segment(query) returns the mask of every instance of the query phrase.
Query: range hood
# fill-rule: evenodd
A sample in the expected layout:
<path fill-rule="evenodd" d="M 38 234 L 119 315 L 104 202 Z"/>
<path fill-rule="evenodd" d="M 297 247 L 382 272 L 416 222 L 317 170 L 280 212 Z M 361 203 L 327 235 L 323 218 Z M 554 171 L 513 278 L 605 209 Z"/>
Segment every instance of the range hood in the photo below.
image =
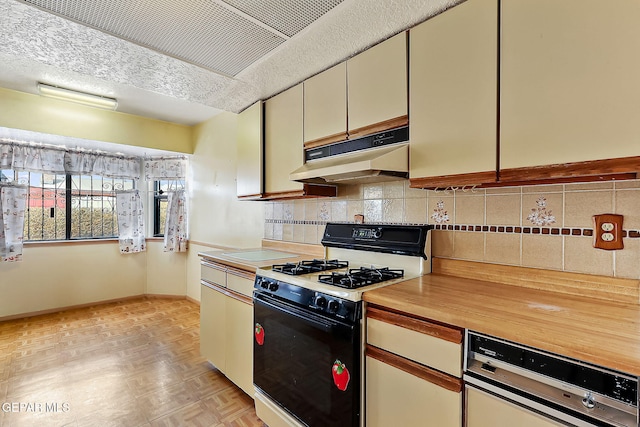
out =
<path fill-rule="evenodd" d="M 374 182 L 394 180 L 401 178 L 408 178 L 409 164 L 408 126 L 357 139 L 321 147 L 305 150 L 306 163 L 301 167 L 290 173 L 290 180 L 308 183 L 325 184 L 344 184 Z"/>

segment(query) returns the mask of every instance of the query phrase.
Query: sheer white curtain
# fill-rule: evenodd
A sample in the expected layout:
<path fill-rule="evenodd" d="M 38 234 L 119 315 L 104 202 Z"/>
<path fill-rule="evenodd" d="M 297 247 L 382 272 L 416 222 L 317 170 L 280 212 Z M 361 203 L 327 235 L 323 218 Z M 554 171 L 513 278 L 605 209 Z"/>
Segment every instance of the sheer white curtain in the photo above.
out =
<path fill-rule="evenodd" d="M 145 239 L 144 214 L 143 205 L 138 190 L 118 192 L 116 196 L 118 225 L 119 229 L 119 239 L 120 251 L 122 254 L 142 252 L 146 250 Z"/>
<path fill-rule="evenodd" d="M 187 249 L 188 235 L 187 224 L 187 208 L 185 191 L 181 189 L 168 192 L 166 219 L 164 233 L 164 252 L 185 252 Z M 159 158 L 145 160 L 144 165 L 144 172 L 145 180 L 150 181 L 159 180 L 164 181 L 181 180 L 186 178 L 187 161 L 183 158 Z"/>
<path fill-rule="evenodd" d="M 164 252 L 187 252 L 187 229 L 186 200 L 184 190 L 178 190 L 169 193 L 166 220 L 164 234 Z"/>
<path fill-rule="evenodd" d="M 22 260 L 24 223 L 28 188 L 19 186 L 0 185 L 0 261 L 5 262 L 13 262 Z"/>

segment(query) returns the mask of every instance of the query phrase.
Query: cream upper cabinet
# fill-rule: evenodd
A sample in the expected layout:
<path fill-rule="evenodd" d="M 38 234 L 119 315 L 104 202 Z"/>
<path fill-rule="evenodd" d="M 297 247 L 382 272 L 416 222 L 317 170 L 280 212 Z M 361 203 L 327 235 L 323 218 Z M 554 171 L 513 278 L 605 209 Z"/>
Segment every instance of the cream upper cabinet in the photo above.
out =
<path fill-rule="evenodd" d="M 422 183 L 415 179 L 454 176 L 454 182 L 465 184 L 464 176 L 468 173 L 468 183 L 494 182 L 496 178 L 497 122 L 497 29 L 497 0 L 469 0 L 421 24 L 410 30 L 409 79 L 410 149 L 410 175 L 412 187 Z M 426 185 L 437 180 L 425 180 Z"/>
<path fill-rule="evenodd" d="M 348 121 L 348 129 L 350 138 L 407 124 L 408 119 L 407 114 L 408 105 L 407 98 L 407 33 L 403 32 L 369 49 L 347 61 Z"/>
<path fill-rule="evenodd" d="M 260 100 L 242 112 L 238 115 L 237 130 L 237 196 L 240 198 L 259 198 L 263 190 L 263 142 L 262 138 L 263 134 L 263 124 L 262 103 Z"/>
<path fill-rule="evenodd" d="M 323 72 L 304 81 L 304 140 L 305 146 L 314 145 L 345 140 L 347 135 L 347 109 L 346 64 L 343 62 Z"/>
<path fill-rule="evenodd" d="M 502 2 L 501 73 L 501 130 L 500 163 L 501 169 L 557 164 L 640 155 L 640 2 L 636 0 L 620 0 L 607 3 L 595 0 L 511 0 Z"/>
<path fill-rule="evenodd" d="M 303 190 L 303 184 L 289 180 L 289 174 L 303 164 L 303 89 L 301 83 L 265 101 L 265 110 L 264 114 L 265 126 L 265 195 Z"/>

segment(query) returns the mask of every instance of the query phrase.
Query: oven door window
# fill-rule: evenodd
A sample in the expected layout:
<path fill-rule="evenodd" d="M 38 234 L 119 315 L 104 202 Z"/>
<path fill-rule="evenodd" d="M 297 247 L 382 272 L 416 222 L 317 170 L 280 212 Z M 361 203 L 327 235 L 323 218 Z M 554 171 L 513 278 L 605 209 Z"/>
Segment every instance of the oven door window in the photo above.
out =
<path fill-rule="evenodd" d="M 258 325 L 254 342 L 254 383 L 267 395 L 304 423 L 311 426 L 329 425 L 334 426 L 358 426 L 360 403 L 360 360 L 359 356 L 360 332 L 359 325 L 351 325 L 331 320 L 272 299 L 263 297 L 254 300 L 254 320 Z"/>

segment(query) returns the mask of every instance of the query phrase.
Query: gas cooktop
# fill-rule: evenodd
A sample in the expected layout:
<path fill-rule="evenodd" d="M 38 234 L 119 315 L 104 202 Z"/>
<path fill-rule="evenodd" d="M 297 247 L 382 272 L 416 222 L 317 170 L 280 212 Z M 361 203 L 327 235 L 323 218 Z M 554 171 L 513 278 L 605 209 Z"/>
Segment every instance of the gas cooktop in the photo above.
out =
<path fill-rule="evenodd" d="M 391 269 L 388 267 L 361 267 L 357 269 L 350 269 L 346 272 L 333 272 L 329 274 L 320 275 L 317 280 L 322 283 L 352 289 L 375 284 L 404 277 L 404 270 L 400 269 Z"/>
<path fill-rule="evenodd" d="M 290 275 L 301 275 L 318 272 L 336 269 L 345 268 L 349 265 L 348 261 L 343 261 L 335 259 L 331 260 L 323 259 L 315 259 L 311 260 L 305 260 L 295 263 L 276 264 L 271 267 L 272 271 L 274 271 Z"/>
<path fill-rule="evenodd" d="M 274 290 L 281 288 L 291 289 L 296 286 L 323 293 L 335 298 L 340 298 L 360 302 L 363 292 L 413 278 L 430 271 L 430 253 L 429 226 L 353 224 L 339 223 L 328 223 L 321 243 L 326 247 L 326 259 L 311 259 L 295 263 L 274 264 L 269 268 L 262 268 L 257 271 L 257 279 L 255 288 Z"/>

